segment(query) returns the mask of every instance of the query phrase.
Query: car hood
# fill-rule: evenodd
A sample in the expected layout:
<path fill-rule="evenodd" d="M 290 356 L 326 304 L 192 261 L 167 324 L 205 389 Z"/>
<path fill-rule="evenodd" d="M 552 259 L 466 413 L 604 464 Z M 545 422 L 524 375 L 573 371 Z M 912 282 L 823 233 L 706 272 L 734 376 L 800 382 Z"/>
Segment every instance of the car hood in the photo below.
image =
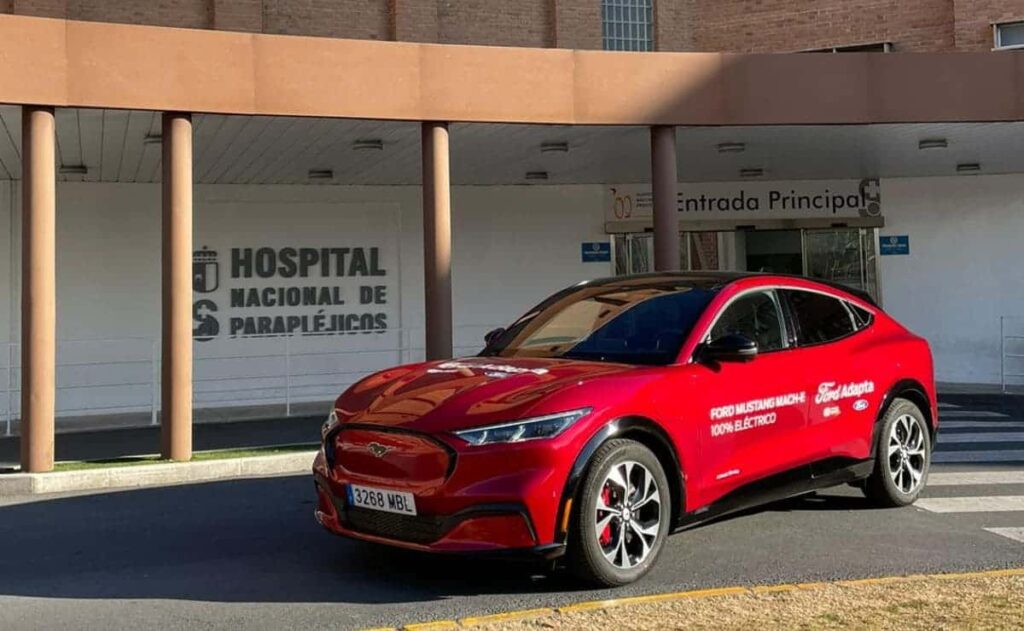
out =
<path fill-rule="evenodd" d="M 637 369 L 632 365 L 561 359 L 515 359 L 492 357 L 473 357 L 399 367 L 374 374 L 356 384 L 337 400 L 336 409 L 342 422 L 372 424 L 431 432 L 448 431 L 508 421 L 533 415 L 561 411 L 557 409 L 543 409 L 538 404 L 556 394 L 581 385 L 586 381 Z M 582 407 L 588 403 L 582 401 L 564 408 Z"/>

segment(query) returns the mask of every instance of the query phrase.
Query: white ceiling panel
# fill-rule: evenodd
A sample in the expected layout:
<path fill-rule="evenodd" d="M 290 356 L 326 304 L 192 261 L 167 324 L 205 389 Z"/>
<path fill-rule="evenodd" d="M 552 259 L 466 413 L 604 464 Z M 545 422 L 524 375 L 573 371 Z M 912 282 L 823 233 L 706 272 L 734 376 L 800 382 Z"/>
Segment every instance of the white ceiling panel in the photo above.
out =
<path fill-rule="evenodd" d="M 979 162 L 983 173 L 1024 173 L 1024 123 L 1012 123 L 741 127 L 691 127 L 678 129 L 680 181 L 736 180 L 744 168 L 762 168 L 768 180 L 954 175 L 959 162 Z M 417 123 L 368 120 L 195 115 L 194 175 L 196 182 L 232 184 L 417 185 L 420 181 L 420 127 Z M 599 127 L 461 123 L 451 125 L 452 181 L 456 184 L 521 184 L 529 171 L 546 171 L 549 184 L 646 182 L 649 178 L 649 131 L 643 127 Z M 160 179 L 161 144 L 144 140 L 160 134 L 160 114 L 148 111 L 58 109 L 56 118 L 59 165 L 87 167 L 86 175 L 58 174 L 63 181 L 156 182 Z M 20 107 L 0 105 L 0 179 L 20 179 Z M 919 140 L 942 137 L 949 144 L 946 149 L 919 150 Z M 744 143 L 744 152 L 723 154 L 716 148 L 723 142 Z M 567 142 L 568 152 L 541 152 L 542 142 Z M 352 144 L 361 140 L 380 140 L 384 149 L 355 149 Z M 309 170 L 332 170 L 332 179 L 308 180 Z"/>

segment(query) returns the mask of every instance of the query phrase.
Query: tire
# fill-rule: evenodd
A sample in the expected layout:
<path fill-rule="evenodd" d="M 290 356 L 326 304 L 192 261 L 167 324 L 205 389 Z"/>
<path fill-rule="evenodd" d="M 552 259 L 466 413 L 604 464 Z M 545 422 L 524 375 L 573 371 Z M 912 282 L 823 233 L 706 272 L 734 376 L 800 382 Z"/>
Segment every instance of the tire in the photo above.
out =
<path fill-rule="evenodd" d="M 637 580 L 649 571 L 658 557 L 670 530 L 672 521 L 671 490 L 661 463 L 647 447 L 635 441 L 624 439 L 613 439 L 601 446 L 595 453 L 573 505 L 567 548 L 567 569 L 578 578 L 588 583 L 607 587 L 623 585 Z M 629 474 L 629 495 L 616 480 L 622 481 Z"/>
<path fill-rule="evenodd" d="M 931 448 L 931 438 L 927 420 L 917 405 L 906 399 L 896 398 L 885 414 L 879 425 L 880 429 L 876 438 L 876 457 L 873 473 L 864 481 L 863 490 L 866 497 L 877 505 L 885 507 L 899 507 L 911 504 L 917 499 L 925 485 L 930 466 Z"/>

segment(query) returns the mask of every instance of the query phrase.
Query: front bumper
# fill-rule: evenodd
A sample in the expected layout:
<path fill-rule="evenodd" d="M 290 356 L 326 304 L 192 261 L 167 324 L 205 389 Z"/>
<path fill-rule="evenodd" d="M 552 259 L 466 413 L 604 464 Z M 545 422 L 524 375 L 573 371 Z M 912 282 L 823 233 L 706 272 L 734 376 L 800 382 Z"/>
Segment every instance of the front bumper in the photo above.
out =
<path fill-rule="evenodd" d="M 331 533 L 357 539 L 420 551 L 450 553 L 513 553 L 553 560 L 564 553 L 564 544 L 539 545 L 532 522 L 524 506 L 513 504 L 484 504 L 465 509 L 447 516 L 405 516 L 349 506 L 345 497 L 336 495 L 330 491 L 330 485 L 319 475 L 315 475 L 315 488 L 318 500 L 314 515 L 317 522 Z"/>
<path fill-rule="evenodd" d="M 328 531 L 348 537 L 410 549 L 446 553 L 514 553 L 553 559 L 564 553 L 563 537 L 557 536 L 555 523 L 562 523 L 560 502 L 568 470 L 556 446 L 539 444 L 507 446 L 498 449 L 472 448 L 456 452 L 453 445 L 437 442 L 452 452 L 450 465 L 444 475 L 436 475 L 442 469 L 432 461 L 419 460 L 402 470 L 402 462 L 414 462 L 399 450 L 412 442 L 405 436 L 367 436 L 365 427 L 353 431 L 352 440 L 382 442 L 392 438 L 397 451 L 379 460 L 355 460 L 352 446 L 329 436 L 325 450 L 338 449 L 329 456 L 322 449 L 313 465 L 314 483 L 318 500 L 314 518 Z M 388 513 L 349 505 L 345 486 L 350 483 L 407 491 L 415 496 L 417 516 Z M 430 473 L 417 478 L 418 471 Z"/>

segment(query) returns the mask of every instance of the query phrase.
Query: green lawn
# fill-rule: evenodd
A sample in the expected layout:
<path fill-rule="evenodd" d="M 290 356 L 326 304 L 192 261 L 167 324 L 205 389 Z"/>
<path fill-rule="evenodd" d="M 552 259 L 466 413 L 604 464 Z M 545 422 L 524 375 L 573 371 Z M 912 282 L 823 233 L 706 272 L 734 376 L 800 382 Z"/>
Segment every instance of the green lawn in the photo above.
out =
<path fill-rule="evenodd" d="M 205 461 L 246 457 L 274 455 L 316 450 L 320 446 L 316 443 L 295 444 L 248 448 L 202 451 L 194 453 L 192 461 Z M 72 471 L 101 468 L 131 466 L 137 465 L 169 463 L 173 461 L 163 459 L 157 455 L 147 455 L 145 456 L 135 456 L 101 460 L 77 461 L 62 461 L 55 464 L 54 471 Z"/>

